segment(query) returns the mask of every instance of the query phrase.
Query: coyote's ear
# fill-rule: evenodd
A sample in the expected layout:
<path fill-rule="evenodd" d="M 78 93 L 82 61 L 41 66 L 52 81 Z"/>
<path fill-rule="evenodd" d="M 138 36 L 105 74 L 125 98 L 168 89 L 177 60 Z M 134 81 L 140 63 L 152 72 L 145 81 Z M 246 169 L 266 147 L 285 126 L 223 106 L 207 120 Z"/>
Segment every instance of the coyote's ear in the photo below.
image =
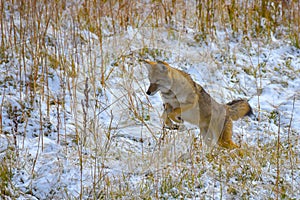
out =
<path fill-rule="evenodd" d="M 166 72 L 168 69 L 167 65 L 168 67 L 168 64 L 162 61 L 158 61 L 157 64 L 157 66 L 161 72 Z"/>
<path fill-rule="evenodd" d="M 149 72 L 154 68 L 152 67 L 158 63 L 152 61 L 146 60 L 142 60 L 146 65 L 148 72 Z"/>

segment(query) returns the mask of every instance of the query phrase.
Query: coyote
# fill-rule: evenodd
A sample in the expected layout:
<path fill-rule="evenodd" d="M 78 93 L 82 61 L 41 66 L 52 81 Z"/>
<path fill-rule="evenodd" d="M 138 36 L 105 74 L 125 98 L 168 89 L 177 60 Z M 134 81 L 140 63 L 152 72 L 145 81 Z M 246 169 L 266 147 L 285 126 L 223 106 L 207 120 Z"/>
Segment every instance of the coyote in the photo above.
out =
<path fill-rule="evenodd" d="M 172 128 L 176 127 L 174 123 L 182 123 L 185 121 L 198 126 L 206 144 L 211 148 L 217 143 L 222 147 L 231 148 L 237 148 L 238 146 L 232 140 L 232 120 L 236 120 L 245 116 L 249 116 L 253 115 L 252 109 L 247 100 L 238 99 L 226 104 L 220 104 L 213 99 L 200 85 L 193 81 L 189 74 L 169 66 L 166 62 L 160 61 L 155 62 L 147 60 L 143 60 L 148 70 L 148 76 L 150 81 L 150 85 L 146 93 L 148 95 L 153 95 L 160 91 L 163 103 L 164 103 L 164 110 L 162 116 L 165 126 Z"/>

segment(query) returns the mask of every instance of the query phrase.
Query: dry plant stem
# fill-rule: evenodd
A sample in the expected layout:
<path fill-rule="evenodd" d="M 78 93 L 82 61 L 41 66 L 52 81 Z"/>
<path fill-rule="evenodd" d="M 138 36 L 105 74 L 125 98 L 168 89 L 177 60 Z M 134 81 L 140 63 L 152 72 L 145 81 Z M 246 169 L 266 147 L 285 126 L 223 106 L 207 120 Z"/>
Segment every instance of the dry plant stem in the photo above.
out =
<path fill-rule="evenodd" d="M 21 149 L 23 149 L 25 146 L 25 141 L 27 134 L 28 119 L 28 117 L 27 113 L 23 113 L 23 116 L 22 116 L 25 120 L 24 132 L 22 145 Z"/>
<path fill-rule="evenodd" d="M 62 107 L 63 115 L 64 139 L 66 144 L 67 144 L 67 113 L 65 104 L 66 100 L 66 95 L 67 88 L 66 90 L 67 85 L 67 81 L 65 77 L 62 73 L 59 73 L 60 79 L 60 88 L 59 94 L 63 94 L 61 95 L 61 99 L 58 95 L 57 98 L 58 104 L 57 113 L 60 109 L 59 106 L 61 106 Z M 59 139 L 59 135 L 60 133 L 59 128 L 60 128 L 58 123 L 57 127 L 58 135 L 58 141 Z M 68 145 L 66 145 L 66 151 L 67 151 Z M 69 90 L 71 94 L 71 90 L 69 86 Z M 61 119 L 58 117 L 59 123 Z M 68 82 L 69 84 L 69 81 Z"/>
<path fill-rule="evenodd" d="M 86 144 L 86 142 L 85 138 L 87 138 L 88 134 L 88 122 L 89 104 L 89 94 L 90 90 L 88 84 L 88 78 L 86 78 L 85 85 L 84 93 L 85 99 L 81 101 L 81 103 L 83 111 L 83 131 L 81 131 L 80 138 L 79 148 L 80 162 L 80 199 L 82 199 L 83 191 L 83 148 Z"/>
<path fill-rule="evenodd" d="M 222 170 L 222 161 L 220 161 L 219 164 L 219 180 L 222 180 L 222 173 L 223 175 Z M 222 197 L 224 196 L 222 195 L 223 193 L 222 189 L 223 191 L 223 186 L 221 183 L 220 188 L 220 199 L 224 199 Z"/>
<path fill-rule="evenodd" d="M 37 160 L 38 160 L 38 157 L 40 152 L 41 144 L 42 146 L 42 151 L 43 149 L 43 132 L 42 128 L 43 128 L 42 124 L 42 120 L 41 105 L 41 99 L 39 99 L 39 106 L 40 122 L 40 131 L 38 137 L 38 147 L 36 151 L 35 158 L 33 160 L 32 171 L 31 169 L 32 176 L 34 176 L 34 172 Z"/>
<path fill-rule="evenodd" d="M 257 88 L 258 92 L 257 97 L 258 104 L 257 105 L 258 113 L 258 117 L 257 115 L 259 122 L 260 120 L 260 97 L 262 90 L 262 78 L 261 69 L 262 71 L 261 66 L 260 59 L 259 59 L 260 57 L 258 56 L 258 71 L 259 83 L 257 84 Z M 258 45 L 258 51 L 260 51 L 260 42 L 258 43 L 259 47 Z"/>
<path fill-rule="evenodd" d="M 60 106 L 61 102 L 60 101 L 60 97 L 57 97 L 56 109 L 57 115 L 57 127 L 56 125 L 57 133 L 57 142 L 59 145 L 60 141 L 60 126 L 61 122 L 60 111 Z"/>
<path fill-rule="evenodd" d="M 0 134 L 4 133 L 3 132 L 3 126 L 2 122 L 3 118 L 2 115 L 3 117 L 3 107 L 5 96 L 5 91 L 6 93 L 5 89 L 4 89 L 1 95 L 2 96 L 2 100 L 0 106 Z"/>
<path fill-rule="evenodd" d="M 292 178 L 291 176 L 292 185 L 293 187 L 294 173 L 294 165 L 293 156 L 294 156 L 292 148 L 293 148 L 293 145 L 290 139 L 291 135 L 291 130 L 294 113 L 295 104 L 296 96 L 297 95 L 294 95 L 293 99 L 293 103 L 292 107 L 291 116 L 289 123 L 288 130 L 288 145 L 289 143 L 288 150 L 289 158 L 291 166 L 291 174 Z M 296 143 L 297 145 L 297 140 Z"/>
<path fill-rule="evenodd" d="M 12 122 L 13 120 L 12 132 L 14 140 L 14 145 L 17 150 L 18 148 L 17 140 L 18 126 L 18 110 L 16 106 L 13 109 L 13 117 Z"/>
<path fill-rule="evenodd" d="M 276 199 L 279 199 L 280 189 L 279 189 L 280 173 L 280 144 L 281 146 L 280 141 L 280 127 L 281 123 L 280 118 L 280 113 L 278 113 L 278 125 L 277 142 L 277 148 L 276 165 L 276 169 L 277 167 L 276 173 L 277 171 L 276 178 Z"/>
<path fill-rule="evenodd" d="M 43 128 L 44 130 L 43 123 L 43 119 L 42 104 L 42 100 L 40 96 L 39 103 L 39 110 L 40 122 L 40 126 L 39 137 L 41 137 L 41 141 L 42 151 L 44 150 L 44 132 Z"/>
<path fill-rule="evenodd" d="M 112 110 L 110 113 L 111 119 L 110 117 L 110 121 L 107 131 L 105 133 L 107 140 L 107 141 L 104 146 L 104 148 L 103 155 L 105 156 L 109 150 L 111 146 L 111 142 L 112 136 L 111 132 L 112 130 L 112 123 L 114 118 Z"/>
<path fill-rule="evenodd" d="M 258 115 L 257 113 L 258 124 L 258 128 L 260 124 L 260 116 L 261 112 L 260 105 L 260 97 L 262 90 L 262 81 L 261 70 L 261 66 L 260 61 L 258 56 L 258 60 L 257 67 L 255 67 L 255 66 L 252 59 L 250 52 L 248 54 L 252 68 L 254 69 L 255 77 L 256 92 L 257 98 L 257 109 Z M 257 146 L 260 146 L 260 142 L 261 141 L 257 140 Z M 252 42 L 249 38 L 248 40 L 250 43 L 251 48 L 252 46 Z M 258 48 L 258 53 L 260 50 L 260 48 Z M 258 75 L 257 73 L 258 71 Z M 259 81 L 258 79 L 259 77 Z"/>
<path fill-rule="evenodd" d="M 45 77 L 46 93 L 46 109 L 47 117 L 50 118 L 50 93 L 49 82 L 49 78 L 48 63 L 46 58 L 45 61 Z"/>

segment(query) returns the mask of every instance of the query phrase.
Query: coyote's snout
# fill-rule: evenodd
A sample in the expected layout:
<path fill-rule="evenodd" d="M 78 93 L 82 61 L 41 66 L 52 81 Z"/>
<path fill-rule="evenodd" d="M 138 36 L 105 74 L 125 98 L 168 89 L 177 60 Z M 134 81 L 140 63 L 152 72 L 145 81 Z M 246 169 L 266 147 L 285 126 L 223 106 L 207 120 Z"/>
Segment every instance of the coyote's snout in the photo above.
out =
<path fill-rule="evenodd" d="M 181 123 L 184 121 L 197 125 L 200 129 L 200 131 L 203 136 L 206 143 L 211 147 L 217 143 L 222 146 L 228 148 L 232 148 L 239 147 L 232 140 L 232 120 L 236 120 L 245 116 L 253 115 L 252 109 L 247 100 L 235 100 L 227 104 L 220 104 L 213 99 L 200 85 L 193 81 L 189 74 L 171 67 L 165 62 L 159 61 L 155 62 L 147 60 L 143 60 L 146 64 L 149 73 L 148 74 L 150 85 L 146 93 L 149 95 L 153 95 L 160 91 L 164 106 L 164 111 L 162 115 L 165 125 L 171 128 L 175 126 L 174 122 Z"/>
<path fill-rule="evenodd" d="M 146 93 L 147 95 L 151 95 L 151 96 L 155 94 L 158 90 L 158 84 L 154 83 L 150 83 L 150 85 Z"/>

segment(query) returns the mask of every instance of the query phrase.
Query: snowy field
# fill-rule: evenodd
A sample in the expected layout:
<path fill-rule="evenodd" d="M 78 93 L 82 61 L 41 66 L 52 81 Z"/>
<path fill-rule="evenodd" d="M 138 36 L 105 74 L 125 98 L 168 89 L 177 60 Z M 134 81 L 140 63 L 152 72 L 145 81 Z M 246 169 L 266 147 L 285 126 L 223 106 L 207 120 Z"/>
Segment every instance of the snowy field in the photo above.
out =
<path fill-rule="evenodd" d="M 173 5 L 171 1 L 160 1 L 154 2 L 141 0 L 136 2 L 126 1 L 99 3 L 92 1 L 66 1 L 44 4 L 31 1 L 26 5 L 18 1 L 1 1 L 0 40 L 0 162 L 0 199 L 300 199 L 300 64 L 299 33 L 300 5 L 296 1 L 263 4 L 261 0 L 245 1 L 251 9 L 256 2 L 270 10 L 270 15 L 257 22 L 259 12 L 254 9 L 245 16 L 235 10 L 242 1 L 233 5 L 230 0 L 224 5 L 207 0 L 200 4 L 190 1 L 179 1 Z M 258 120 L 246 118 L 234 122 L 233 139 L 241 148 L 232 150 L 216 147 L 210 152 L 203 151 L 199 128 L 186 123 L 178 130 L 163 129 L 161 114 L 163 110 L 160 94 L 149 97 L 145 93 L 149 85 L 147 70 L 140 60 L 146 58 L 152 60 L 164 60 L 174 67 L 185 71 L 215 99 L 222 104 L 240 98 L 248 99 Z M 288 14 L 282 11 L 292 5 L 289 25 L 284 23 Z M 253 19 L 248 22 L 246 31 L 239 28 L 246 18 L 253 15 Z M 270 25 L 273 20 L 277 21 L 275 29 Z M 214 11 L 199 12 L 209 8 Z M 272 8 L 278 15 L 274 18 Z"/>

